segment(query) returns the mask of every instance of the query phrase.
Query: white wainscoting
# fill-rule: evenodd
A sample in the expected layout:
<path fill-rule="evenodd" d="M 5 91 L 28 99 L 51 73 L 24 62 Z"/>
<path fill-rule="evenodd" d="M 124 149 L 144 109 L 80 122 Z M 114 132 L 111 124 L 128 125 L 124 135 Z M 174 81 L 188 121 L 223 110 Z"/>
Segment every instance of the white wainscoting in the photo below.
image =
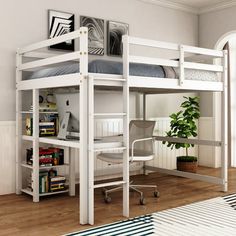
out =
<path fill-rule="evenodd" d="M 1 149 L 0 158 L 0 194 L 6 194 L 15 192 L 15 122 L 9 121 L 2 121 L 0 124 L 0 151 Z M 176 156 L 185 154 L 183 149 L 176 150 L 172 150 L 158 141 L 155 144 L 155 152 L 156 158 L 152 161 L 150 161 L 149 165 L 170 169 L 176 169 Z M 95 136 L 105 136 L 114 135 L 122 133 L 122 119 L 97 119 L 95 125 Z M 98 179 L 120 176 L 121 174 L 121 165 L 114 165 L 95 159 L 95 174 Z M 199 149 L 199 161 L 200 165 L 210 166 L 214 167 L 215 160 L 212 155 L 212 148 L 207 146 L 201 146 Z M 201 139 L 211 139 L 212 129 L 212 118 L 204 117 L 200 119 L 199 128 L 199 135 Z M 169 118 L 153 118 L 157 123 L 155 129 L 155 133 L 159 135 L 165 135 L 165 131 L 169 130 Z M 74 149 L 71 154 L 76 157 L 76 161 L 75 165 L 77 177 L 79 176 L 79 151 Z M 141 164 L 135 163 L 131 165 L 131 171 L 139 171 L 141 168 Z M 198 147 L 196 146 L 190 150 L 190 155 L 198 155 Z M 63 172 L 69 173 L 65 168 Z"/>
<path fill-rule="evenodd" d="M 203 166 L 212 167 L 214 168 L 219 167 L 214 156 L 214 147 L 212 146 L 201 146 L 203 145 L 199 146 L 199 165 Z M 199 120 L 199 139 L 206 140 L 214 140 L 213 123 L 213 118 L 211 117 L 201 117 Z"/>
<path fill-rule="evenodd" d="M 0 121 L 0 195 L 12 193 L 16 192 L 15 191 L 15 139 L 16 135 L 15 128 L 15 121 Z"/>
<path fill-rule="evenodd" d="M 155 158 L 147 164 L 157 167 L 169 169 L 176 169 L 176 157 L 178 156 L 185 155 L 185 150 L 181 148 L 182 149 L 172 149 L 161 143 L 163 142 L 160 141 L 156 141 L 155 144 Z M 170 127 L 170 118 L 162 117 L 164 118 L 153 118 L 151 119 L 156 121 L 155 134 L 161 136 L 165 136 Z M 196 145 L 194 148 L 190 148 L 189 151 L 189 155 L 192 155 L 197 156 L 198 154 L 198 148 Z"/>

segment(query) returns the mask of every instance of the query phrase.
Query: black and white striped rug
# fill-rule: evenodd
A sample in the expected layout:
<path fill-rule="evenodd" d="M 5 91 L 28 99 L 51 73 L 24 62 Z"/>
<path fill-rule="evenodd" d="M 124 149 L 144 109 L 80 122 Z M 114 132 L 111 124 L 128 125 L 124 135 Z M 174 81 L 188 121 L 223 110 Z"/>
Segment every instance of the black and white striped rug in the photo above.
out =
<path fill-rule="evenodd" d="M 96 236 L 144 236 L 148 235 L 167 236 L 236 236 L 236 194 L 232 194 L 224 197 L 219 197 L 179 207 L 158 212 L 148 215 L 138 217 L 94 228 L 69 234 L 66 236 L 87 236 L 91 235 Z"/>

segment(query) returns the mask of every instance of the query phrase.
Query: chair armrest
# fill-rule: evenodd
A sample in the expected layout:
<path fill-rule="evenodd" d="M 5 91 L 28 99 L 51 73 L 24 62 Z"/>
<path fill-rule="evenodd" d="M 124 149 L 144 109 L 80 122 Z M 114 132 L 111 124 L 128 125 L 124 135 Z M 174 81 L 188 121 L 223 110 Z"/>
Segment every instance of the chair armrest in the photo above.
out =
<path fill-rule="evenodd" d="M 131 147 L 131 161 L 130 159 L 131 163 L 133 161 L 134 151 L 134 146 L 137 142 L 141 142 L 150 140 L 154 141 L 154 138 L 152 137 L 148 137 L 150 138 L 137 139 L 132 142 Z"/>

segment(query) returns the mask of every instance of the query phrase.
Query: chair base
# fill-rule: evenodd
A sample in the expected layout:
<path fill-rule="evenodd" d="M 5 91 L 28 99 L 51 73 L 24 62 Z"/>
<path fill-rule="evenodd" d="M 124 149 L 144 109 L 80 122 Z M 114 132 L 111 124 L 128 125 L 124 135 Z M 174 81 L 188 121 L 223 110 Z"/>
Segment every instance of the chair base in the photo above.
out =
<path fill-rule="evenodd" d="M 156 197 L 156 198 L 160 196 L 160 194 L 157 189 L 157 185 L 133 185 L 131 181 L 129 186 L 130 190 L 135 192 L 139 194 L 140 196 L 140 202 L 139 200 L 140 205 L 145 205 L 146 202 L 145 201 L 144 195 L 142 191 L 137 188 L 153 188 L 154 190 L 154 197 Z M 104 196 L 104 200 L 106 203 L 110 203 L 111 201 L 111 197 L 109 195 L 110 193 L 115 192 L 121 190 L 122 190 L 123 187 L 121 186 L 113 188 L 109 189 L 105 189 L 104 187 L 103 192 Z"/>

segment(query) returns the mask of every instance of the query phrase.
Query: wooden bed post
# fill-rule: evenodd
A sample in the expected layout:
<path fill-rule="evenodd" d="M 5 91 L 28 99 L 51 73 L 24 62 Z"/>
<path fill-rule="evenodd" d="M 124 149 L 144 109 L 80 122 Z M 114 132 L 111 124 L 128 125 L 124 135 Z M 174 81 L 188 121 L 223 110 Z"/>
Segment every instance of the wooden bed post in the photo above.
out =
<path fill-rule="evenodd" d="M 179 47 L 179 57 L 180 55 L 179 62 L 179 69 L 180 67 L 179 71 L 180 69 L 179 78 L 179 85 L 182 86 L 184 82 L 185 75 L 184 66 L 184 47 L 185 46 L 181 45 Z"/>
<path fill-rule="evenodd" d="M 129 217 L 129 39 L 128 35 L 124 35 L 122 38 L 123 46 L 123 79 L 125 79 L 124 83 L 123 84 L 123 112 L 127 114 L 126 115 L 123 119 L 123 139 L 124 145 L 126 148 L 123 152 L 123 181 L 125 182 L 123 185 L 123 216 Z"/>
<path fill-rule="evenodd" d="M 19 70 L 19 67 L 22 62 L 22 55 L 19 54 L 19 49 L 16 54 L 16 194 L 21 194 L 22 184 L 22 171 L 21 164 L 22 160 L 21 156 L 22 152 L 22 116 L 21 112 L 22 106 L 22 91 L 18 90 L 17 88 L 18 84 L 22 81 L 22 72 L 23 71 Z"/>
<path fill-rule="evenodd" d="M 146 120 L 146 93 L 143 93 L 143 120 Z"/>
<path fill-rule="evenodd" d="M 221 139 L 222 143 L 221 150 L 221 176 L 223 180 L 222 191 L 227 192 L 228 188 L 228 149 L 227 145 L 228 139 L 228 103 L 227 101 L 228 97 L 227 92 L 228 86 L 227 88 L 228 80 L 228 59 L 227 61 L 228 56 L 228 52 L 224 49 L 223 66 L 223 90 L 221 98 L 221 105 L 222 109 L 221 114 L 221 128 L 222 126 L 221 133 Z"/>
<path fill-rule="evenodd" d="M 87 135 L 88 127 L 88 96 L 87 91 L 88 61 L 88 33 L 87 28 L 81 26 L 80 31 L 80 53 L 81 57 L 80 64 L 80 77 L 79 75 L 80 83 L 80 139 L 80 161 L 79 165 L 80 175 L 80 224 L 85 224 L 89 223 L 88 214 L 89 207 L 88 206 L 88 157 L 88 133 Z"/>

